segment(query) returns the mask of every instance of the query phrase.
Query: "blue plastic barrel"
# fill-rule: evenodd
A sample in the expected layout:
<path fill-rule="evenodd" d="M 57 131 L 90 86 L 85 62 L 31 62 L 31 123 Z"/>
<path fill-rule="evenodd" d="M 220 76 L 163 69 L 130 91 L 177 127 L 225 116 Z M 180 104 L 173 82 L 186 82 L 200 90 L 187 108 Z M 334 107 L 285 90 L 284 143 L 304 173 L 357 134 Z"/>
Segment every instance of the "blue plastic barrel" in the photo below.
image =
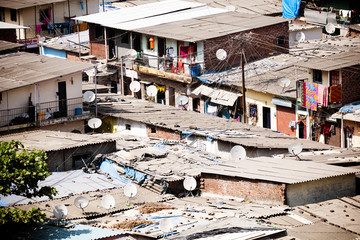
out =
<path fill-rule="evenodd" d="M 82 108 L 75 108 L 75 115 L 82 115 Z"/>

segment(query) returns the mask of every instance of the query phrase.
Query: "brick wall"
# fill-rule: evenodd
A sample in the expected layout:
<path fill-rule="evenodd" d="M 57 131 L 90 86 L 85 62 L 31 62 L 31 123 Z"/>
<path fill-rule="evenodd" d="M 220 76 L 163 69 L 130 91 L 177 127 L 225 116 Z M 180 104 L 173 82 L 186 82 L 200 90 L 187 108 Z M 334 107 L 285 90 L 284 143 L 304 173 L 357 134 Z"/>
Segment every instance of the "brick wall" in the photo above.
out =
<path fill-rule="evenodd" d="M 163 139 L 176 140 L 180 140 L 181 136 L 181 134 L 180 132 L 176 132 L 172 130 L 170 130 L 163 128 L 148 125 L 146 131 L 147 129 L 147 133 L 148 137 L 163 138 Z M 155 134 L 154 132 L 151 132 L 155 130 Z"/>
<path fill-rule="evenodd" d="M 105 42 L 104 40 L 100 40 L 95 38 L 95 26 L 97 25 L 89 23 L 88 25 L 89 29 L 90 50 L 90 54 L 97 57 L 106 58 L 105 51 Z"/>
<path fill-rule="evenodd" d="M 277 127 L 277 131 L 279 131 L 282 133 L 287 134 L 292 136 L 296 136 L 296 127 L 295 129 L 289 128 L 289 124 L 291 120 L 295 121 L 296 119 L 295 113 L 295 109 L 294 107 L 290 108 L 281 106 L 276 106 L 276 111 Z"/>
<path fill-rule="evenodd" d="M 70 60 L 77 61 L 81 61 L 79 57 L 79 54 L 74 52 L 67 52 L 66 54 L 66 58 Z"/>
<path fill-rule="evenodd" d="M 277 24 L 242 32 L 244 34 L 249 33 L 253 33 L 251 40 L 246 43 L 245 54 L 247 61 L 254 59 L 259 59 L 267 56 L 271 53 L 279 52 L 284 53 L 288 53 L 289 45 L 289 30 L 287 22 Z M 204 42 L 204 51 L 205 67 L 206 71 L 212 71 L 210 70 L 219 71 L 234 66 L 240 65 L 240 41 L 233 39 L 240 34 L 236 33 L 230 35 L 207 40 Z M 216 52 L 218 49 L 222 49 L 226 50 L 228 56 L 226 60 L 221 61 L 216 58 Z M 284 44 L 279 46 L 277 43 L 277 37 L 284 36 Z"/>
<path fill-rule="evenodd" d="M 203 173 L 201 176 L 202 192 L 215 194 L 225 196 L 229 196 L 234 197 L 243 198 L 247 201 L 251 201 L 261 203 L 284 204 L 285 200 L 285 184 L 276 183 L 256 180 L 245 179 L 236 177 L 232 177 L 210 174 Z"/>
<path fill-rule="evenodd" d="M 347 104 L 355 101 L 360 100 L 360 65 L 356 65 L 349 68 L 345 68 L 341 70 L 342 78 L 342 95 L 343 99 L 342 102 L 343 104 Z"/>

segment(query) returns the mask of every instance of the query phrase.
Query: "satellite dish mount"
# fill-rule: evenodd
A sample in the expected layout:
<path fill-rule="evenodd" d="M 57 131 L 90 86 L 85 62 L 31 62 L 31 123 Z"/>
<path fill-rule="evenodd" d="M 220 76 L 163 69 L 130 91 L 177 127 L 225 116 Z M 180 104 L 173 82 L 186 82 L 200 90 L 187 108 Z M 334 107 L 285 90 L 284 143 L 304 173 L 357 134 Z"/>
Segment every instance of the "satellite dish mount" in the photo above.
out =
<path fill-rule="evenodd" d="M 130 207 L 130 202 L 131 198 L 135 197 L 137 193 L 137 189 L 136 185 L 132 183 L 129 183 L 125 185 L 124 190 L 124 194 L 127 198 L 128 196 L 128 202 L 127 200 L 126 206 Z"/>
<path fill-rule="evenodd" d="M 187 192 L 186 191 L 186 196 L 190 196 L 190 194 L 193 198 L 194 196 L 192 192 L 192 191 L 196 189 L 197 183 L 195 178 L 193 177 L 186 177 L 183 182 L 183 185 L 185 189 Z"/>

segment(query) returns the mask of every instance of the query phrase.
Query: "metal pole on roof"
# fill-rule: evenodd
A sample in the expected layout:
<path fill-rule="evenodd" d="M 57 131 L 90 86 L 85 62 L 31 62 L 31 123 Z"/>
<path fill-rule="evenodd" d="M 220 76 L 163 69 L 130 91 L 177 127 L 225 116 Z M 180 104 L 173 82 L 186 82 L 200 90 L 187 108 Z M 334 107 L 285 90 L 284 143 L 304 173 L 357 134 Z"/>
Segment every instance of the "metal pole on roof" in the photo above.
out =
<path fill-rule="evenodd" d="M 341 148 L 345 148 L 345 144 L 344 140 L 345 142 L 344 135 L 344 128 L 343 117 L 344 113 L 342 111 L 341 114 Z"/>
<path fill-rule="evenodd" d="M 81 49 L 80 34 L 80 30 L 79 23 L 77 20 L 77 27 L 78 37 L 78 41 L 79 45 L 78 43 L 79 52 L 78 50 L 79 56 L 79 60 L 81 60 Z"/>
<path fill-rule="evenodd" d="M 54 3 L 52 3 L 52 14 L 53 24 L 53 28 L 54 38 L 56 35 L 55 26 L 55 22 L 54 7 Z"/>
<path fill-rule="evenodd" d="M 86 15 L 90 14 L 88 12 L 88 0 L 86 0 Z"/>
<path fill-rule="evenodd" d="M 241 59 L 241 63 L 242 77 L 242 81 L 243 97 L 243 117 L 244 121 L 242 122 L 247 123 L 246 110 L 246 96 L 245 91 L 246 93 L 245 80 L 244 64 L 245 60 L 244 55 L 244 50 L 242 47 Z"/>
<path fill-rule="evenodd" d="M 71 31 L 70 24 L 70 20 L 71 16 L 70 11 L 70 0 L 68 0 L 68 16 L 69 18 L 68 23 L 69 33 L 70 35 L 70 29 Z"/>
<path fill-rule="evenodd" d="M 94 73 L 95 88 L 95 116 L 97 117 L 98 112 L 97 99 L 97 78 L 96 74 L 97 76 L 97 70 L 95 65 L 94 70 L 95 75 Z"/>
<path fill-rule="evenodd" d="M 120 59 L 121 69 L 121 91 L 122 95 L 126 96 L 125 95 L 124 90 L 124 84 L 123 69 L 123 57 L 122 55 Z"/>
<path fill-rule="evenodd" d="M 103 12 L 105 12 L 104 1 L 105 0 L 102 0 Z"/>

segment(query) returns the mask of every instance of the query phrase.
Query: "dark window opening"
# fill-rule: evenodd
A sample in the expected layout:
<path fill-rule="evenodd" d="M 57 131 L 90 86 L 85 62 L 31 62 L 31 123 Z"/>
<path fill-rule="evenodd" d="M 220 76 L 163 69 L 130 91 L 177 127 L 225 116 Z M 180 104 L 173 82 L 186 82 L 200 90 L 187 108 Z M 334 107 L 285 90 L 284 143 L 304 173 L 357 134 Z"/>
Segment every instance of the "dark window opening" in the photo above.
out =
<path fill-rule="evenodd" d="M 322 71 L 320 70 L 313 70 L 313 81 L 314 83 L 318 83 L 322 84 Z"/>
<path fill-rule="evenodd" d="M 39 19 L 41 23 L 46 24 L 50 23 L 50 16 L 51 12 L 50 14 L 51 9 L 49 8 L 47 9 L 40 9 L 39 11 L 39 15 L 40 19 Z"/>
<path fill-rule="evenodd" d="M 281 36 L 277 37 L 277 45 L 284 45 L 285 43 L 285 36 Z"/>
<path fill-rule="evenodd" d="M 141 49 L 141 35 L 139 34 L 134 33 L 132 34 L 133 42 L 133 47 L 136 51 L 140 51 Z"/>
<path fill-rule="evenodd" d="M 99 26 L 95 26 L 94 28 L 95 34 L 95 39 L 102 40 L 103 38 L 104 31 L 103 27 Z"/>
<path fill-rule="evenodd" d="M 127 130 L 131 130 L 131 125 L 129 124 L 125 124 L 125 129 Z"/>
<path fill-rule="evenodd" d="M 189 52 L 190 58 L 194 58 L 193 57 L 195 58 L 197 54 L 197 43 L 190 42 L 189 45 Z"/>
<path fill-rule="evenodd" d="M 88 82 L 89 80 L 89 76 L 84 72 L 82 72 L 82 81 L 84 82 Z"/>
<path fill-rule="evenodd" d="M 73 161 L 73 167 L 74 169 L 78 169 L 82 167 L 85 167 L 84 163 L 86 163 L 90 157 L 92 155 L 90 154 L 82 154 L 80 155 L 76 155 L 72 157 Z"/>
<path fill-rule="evenodd" d="M 155 127 L 151 127 L 151 133 L 156 133 L 156 128 Z"/>
<path fill-rule="evenodd" d="M 0 92 L 0 103 L 2 100 L 2 92 Z"/>
<path fill-rule="evenodd" d="M 331 87 L 333 85 L 339 85 L 340 83 L 340 76 L 339 71 L 331 71 L 330 74 L 330 83 Z"/>
<path fill-rule="evenodd" d="M 129 32 L 122 32 L 121 34 L 120 43 L 125 44 L 129 44 L 130 42 L 130 36 Z"/>
<path fill-rule="evenodd" d="M 16 23 L 17 19 L 17 13 L 16 9 L 10 9 L 10 15 L 11 21 L 15 21 Z"/>

